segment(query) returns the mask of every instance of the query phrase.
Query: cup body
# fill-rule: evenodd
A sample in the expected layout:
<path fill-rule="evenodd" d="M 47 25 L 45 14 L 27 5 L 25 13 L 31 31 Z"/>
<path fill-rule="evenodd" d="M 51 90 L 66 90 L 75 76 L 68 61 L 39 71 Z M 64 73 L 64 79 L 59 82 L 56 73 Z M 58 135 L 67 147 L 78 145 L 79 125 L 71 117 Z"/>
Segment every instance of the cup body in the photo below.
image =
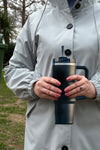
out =
<path fill-rule="evenodd" d="M 74 100 L 69 98 L 70 97 L 65 96 L 65 94 L 64 89 L 74 82 L 75 81 L 68 82 L 70 81 L 68 81 L 65 79 L 71 75 L 74 75 L 76 72 L 76 67 L 75 63 L 58 63 L 54 65 L 53 66 L 53 77 L 61 82 L 61 86 L 58 87 L 62 90 L 61 98 L 60 96 L 58 100 L 60 103 L 60 101 L 65 102 L 69 102 Z"/>
<path fill-rule="evenodd" d="M 68 86 L 74 82 L 75 81 L 71 82 L 67 81 L 66 78 L 71 75 L 74 75 L 76 72 L 76 67 L 75 63 L 55 63 L 53 66 L 53 77 L 61 82 L 61 86 L 59 87 L 62 91 L 62 93 L 58 100 L 53 102 L 55 102 L 55 123 L 58 124 L 71 124 L 73 123 L 74 111 L 74 107 L 76 99 L 74 98 L 70 98 L 66 96 L 65 95 L 64 89 Z"/>
<path fill-rule="evenodd" d="M 53 102 L 55 103 L 55 123 L 58 124 L 71 124 L 73 123 L 74 115 L 74 111 L 75 101 L 78 100 L 84 99 L 86 98 L 85 96 L 81 96 L 74 98 L 70 98 L 67 96 L 65 96 L 65 94 L 64 89 L 74 82 L 76 81 L 70 81 L 72 82 L 67 81 L 66 78 L 72 75 L 76 74 L 76 69 L 80 69 L 84 70 L 85 74 L 85 76 L 88 80 L 88 68 L 84 66 L 76 66 L 76 60 L 73 58 L 71 58 L 63 57 L 64 56 L 62 55 L 62 57 L 57 58 L 58 59 L 54 58 L 53 60 L 53 64 L 52 73 L 53 77 L 61 82 L 61 86 L 59 87 L 62 91 L 62 93 L 58 100 Z M 64 53 L 64 48 L 62 45 L 62 52 L 63 55 L 63 51 Z"/>

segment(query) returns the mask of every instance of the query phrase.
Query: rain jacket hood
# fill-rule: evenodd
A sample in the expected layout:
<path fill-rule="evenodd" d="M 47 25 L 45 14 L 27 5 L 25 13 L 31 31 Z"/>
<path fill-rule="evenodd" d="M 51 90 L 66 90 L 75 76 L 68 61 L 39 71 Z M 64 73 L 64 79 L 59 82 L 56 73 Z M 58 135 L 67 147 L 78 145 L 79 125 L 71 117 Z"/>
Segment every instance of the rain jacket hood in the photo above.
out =
<path fill-rule="evenodd" d="M 68 1 L 66 0 L 48 0 L 51 4 L 53 7 L 58 7 L 60 10 L 63 9 L 69 8 Z M 87 6 L 89 3 L 89 5 L 94 3 L 96 0 L 84 0 L 81 2 L 83 6 Z M 78 2 L 78 0 L 75 1 Z"/>

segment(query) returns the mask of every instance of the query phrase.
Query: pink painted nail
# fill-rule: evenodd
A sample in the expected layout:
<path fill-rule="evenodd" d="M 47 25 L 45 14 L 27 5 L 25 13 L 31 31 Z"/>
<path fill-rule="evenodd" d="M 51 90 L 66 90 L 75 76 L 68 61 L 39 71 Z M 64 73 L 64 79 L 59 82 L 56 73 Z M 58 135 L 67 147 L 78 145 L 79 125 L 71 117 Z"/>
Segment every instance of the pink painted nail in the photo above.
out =
<path fill-rule="evenodd" d="M 68 82 L 71 78 L 69 77 L 67 78 Z"/>
<path fill-rule="evenodd" d="M 69 96 L 69 93 L 64 94 L 67 96 Z"/>
<path fill-rule="evenodd" d="M 57 81 L 57 85 L 60 86 L 62 84 L 58 82 Z"/>
<path fill-rule="evenodd" d="M 56 91 L 61 94 L 63 92 L 60 90 Z"/>
<path fill-rule="evenodd" d="M 58 98 L 53 99 L 56 100 L 58 100 Z"/>
<path fill-rule="evenodd" d="M 69 92 L 69 89 L 66 89 L 63 91 L 68 92 Z"/>
<path fill-rule="evenodd" d="M 62 96 L 60 94 L 56 94 L 57 98 L 58 97 Z"/>

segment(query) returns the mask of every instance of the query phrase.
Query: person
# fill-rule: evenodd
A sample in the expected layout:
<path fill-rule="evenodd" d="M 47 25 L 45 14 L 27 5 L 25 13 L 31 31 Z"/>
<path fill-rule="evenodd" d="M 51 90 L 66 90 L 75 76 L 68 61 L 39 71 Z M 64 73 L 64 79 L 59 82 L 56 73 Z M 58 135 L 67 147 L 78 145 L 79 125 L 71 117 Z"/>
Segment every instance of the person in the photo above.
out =
<path fill-rule="evenodd" d="M 20 98 L 28 101 L 28 105 L 26 115 L 25 141 L 24 148 L 26 150 L 100 150 L 100 27 L 100 5 L 99 0 L 77 0 L 72 2 L 65 0 L 49 0 L 49 5 L 46 4 L 45 8 L 36 12 L 29 16 L 17 39 L 16 46 L 12 57 L 10 60 L 9 65 L 5 69 L 5 80 L 9 88 Z M 84 66 L 88 67 L 89 75 L 88 79 L 84 76 L 84 72 L 81 70 L 77 71 L 75 75 L 70 76 L 65 78 L 67 81 L 71 81 L 76 80 L 76 82 L 65 88 L 64 92 L 66 96 L 70 97 L 85 96 L 86 98 L 82 100 L 77 100 L 75 104 L 74 119 L 74 124 L 55 125 L 55 112 L 54 101 L 57 101 L 60 96 L 62 92 L 59 87 L 61 84 L 59 80 L 52 78 L 52 62 L 53 58 L 58 58 L 61 54 L 61 47 L 63 44 L 65 48 L 65 52 L 64 56 L 70 58 L 75 58 L 77 62 L 77 65 Z"/>

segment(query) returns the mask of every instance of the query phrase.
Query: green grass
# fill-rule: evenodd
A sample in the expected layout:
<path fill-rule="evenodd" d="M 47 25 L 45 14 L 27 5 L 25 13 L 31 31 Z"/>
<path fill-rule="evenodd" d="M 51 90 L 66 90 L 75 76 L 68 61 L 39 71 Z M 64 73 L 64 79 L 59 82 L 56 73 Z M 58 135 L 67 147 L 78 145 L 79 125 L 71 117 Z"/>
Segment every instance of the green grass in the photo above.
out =
<path fill-rule="evenodd" d="M 26 102 L 19 99 L 13 94 L 11 90 L 8 89 L 3 78 L 3 74 L 2 77 L 0 88 L 0 150 L 23 150 L 24 148 L 24 136 L 25 124 L 25 120 L 22 118 L 25 118 L 25 114 L 27 105 Z M 12 119 L 12 114 L 14 117 L 14 115 L 19 117 L 19 116 L 24 120 L 23 122 L 21 121 L 17 118 Z"/>
<path fill-rule="evenodd" d="M 16 102 L 17 98 L 14 94 L 15 93 L 11 92 L 12 91 L 8 89 L 6 85 L 2 74 L 1 80 L 0 91 L 0 104 L 8 103 L 12 103 Z M 10 98 L 10 99 L 9 100 L 9 98 Z"/>
<path fill-rule="evenodd" d="M 7 106 L 5 107 L 0 106 L 0 112 L 9 113 L 14 113 L 15 115 L 15 113 L 23 115 L 25 114 L 26 107 L 24 108 L 20 108 L 19 106 L 13 107 L 8 106 L 10 107 Z"/>

